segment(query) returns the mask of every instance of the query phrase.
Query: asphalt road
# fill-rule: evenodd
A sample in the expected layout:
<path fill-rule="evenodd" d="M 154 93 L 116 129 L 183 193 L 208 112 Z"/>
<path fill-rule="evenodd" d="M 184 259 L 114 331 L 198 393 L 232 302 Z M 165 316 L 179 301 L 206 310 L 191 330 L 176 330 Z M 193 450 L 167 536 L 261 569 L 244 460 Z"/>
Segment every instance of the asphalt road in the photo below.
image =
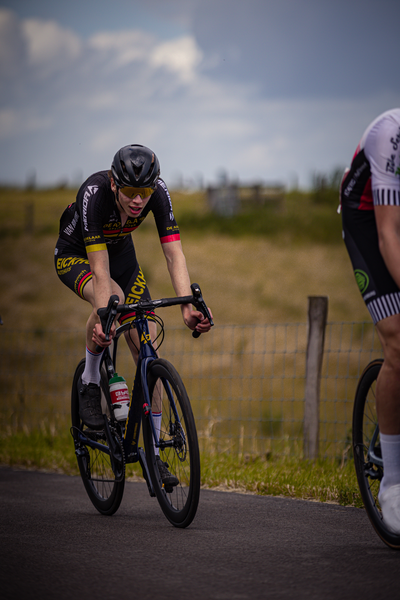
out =
<path fill-rule="evenodd" d="M 185 530 L 173 528 L 164 517 L 155 499 L 149 497 L 145 484 L 127 482 L 122 505 L 113 517 L 102 517 L 91 504 L 79 478 L 61 475 L 0 468 L 0 598 L 5 599 L 118 599 L 204 599 L 233 600 L 267 598 L 272 599 L 394 599 L 400 597 L 400 553 L 387 548 L 374 533 L 363 510 L 319 503 L 272 497 L 265 497 L 205 490 L 201 492 L 199 509 L 193 524 Z"/>

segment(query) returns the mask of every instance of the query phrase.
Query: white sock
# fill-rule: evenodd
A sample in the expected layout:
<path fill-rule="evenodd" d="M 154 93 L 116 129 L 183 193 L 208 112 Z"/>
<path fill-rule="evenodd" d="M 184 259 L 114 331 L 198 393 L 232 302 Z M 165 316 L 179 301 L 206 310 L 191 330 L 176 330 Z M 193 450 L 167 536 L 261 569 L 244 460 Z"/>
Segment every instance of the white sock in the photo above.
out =
<path fill-rule="evenodd" d="M 100 363 L 102 355 L 104 350 L 99 353 L 91 352 L 86 346 L 86 360 L 85 367 L 84 371 L 82 375 L 82 383 L 86 385 L 90 383 L 93 383 L 100 386 Z"/>
<path fill-rule="evenodd" d="M 155 428 L 158 437 L 159 437 L 161 428 L 161 423 L 162 413 L 154 413 L 153 411 L 152 415 Z M 159 456 L 159 447 L 158 449 L 155 445 L 154 448 L 156 457 L 158 454 Z"/>
<path fill-rule="evenodd" d="M 384 476 L 381 482 L 380 489 L 380 494 L 390 487 L 400 484 L 400 435 L 389 435 L 380 433 L 380 441 L 384 466 Z"/>

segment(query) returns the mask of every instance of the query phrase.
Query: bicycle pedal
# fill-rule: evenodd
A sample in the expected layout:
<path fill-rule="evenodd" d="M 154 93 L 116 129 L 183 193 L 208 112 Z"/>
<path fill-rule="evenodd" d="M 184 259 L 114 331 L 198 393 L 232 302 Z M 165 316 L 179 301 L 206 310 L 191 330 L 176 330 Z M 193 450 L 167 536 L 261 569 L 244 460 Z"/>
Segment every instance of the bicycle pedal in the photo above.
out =
<path fill-rule="evenodd" d="M 165 491 L 165 492 L 170 494 L 172 493 L 174 488 L 172 487 L 174 486 L 168 485 L 163 484 L 163 486 L 162 486 Z"/>

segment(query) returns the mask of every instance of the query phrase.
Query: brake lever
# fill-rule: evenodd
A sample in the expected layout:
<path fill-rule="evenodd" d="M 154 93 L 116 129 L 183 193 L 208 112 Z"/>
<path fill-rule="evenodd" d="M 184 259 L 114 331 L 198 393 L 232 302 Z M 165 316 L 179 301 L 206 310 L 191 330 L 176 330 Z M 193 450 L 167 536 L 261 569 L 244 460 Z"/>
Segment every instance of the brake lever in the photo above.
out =
<path fill-rule="evenodd" d="M 111 329 L 112 325 L 117 314 L 117 308 L 119 301 L 119 297 L 116 295 L 112 295 L 109 300 L 107 307 L 98 309 L 97 314 L 99 315 L 103 331 L 105 335 L 107 341 L 109 341 L 109 336 Z"/>
<path fill-rule="evenodd" d="M 213 320 L 207 306 L 202 296 L 200 286 L 194 282 L 191 286 L 193 297 L 195 301 L 194 303 L 196 306 L 209 321 L 211 326 L 215 326 Z M 196 338 L 200 337 L 201 333 L 196 330 L 192 331 L 192 337 L 196 339 Z"/>

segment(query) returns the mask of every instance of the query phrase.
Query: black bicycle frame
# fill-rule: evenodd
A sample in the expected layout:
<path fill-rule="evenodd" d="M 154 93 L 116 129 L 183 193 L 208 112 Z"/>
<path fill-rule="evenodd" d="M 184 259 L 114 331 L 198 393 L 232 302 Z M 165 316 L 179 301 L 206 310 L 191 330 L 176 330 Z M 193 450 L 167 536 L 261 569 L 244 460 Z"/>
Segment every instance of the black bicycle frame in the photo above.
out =
<path fill-rule="evenodd" d="M 150 420 L 155 447 L 164 447 L 169 444 L 165 442 L 160 443 L 155 427 L 151 409 L 151 401 L 147 384 L 147 371 L 149 363 L 158 358 L 152 345 L 149 330 L 147 316 L 137 314 L 134 324 L 139 336 L 140 346 L 138 362 L 133 386 L 130 406 L 122 442 L 126 463 L 136 462 L 139 460 L 143 467 L 141 452 L 138 446 L 138 442 L 143 412 L 143 405 L 147 404 L 149 408 L 146 418 Z M 118 327 L 114 339 L 112 360 L 108 346 L 104 351 L 102 362 L 105 366 L 108 380 L 114 375 L 116 368 L 117 349 L 119 337 L 125 332 L 132 328 L 132 324 L 128 323 Z M 81 434 L 79 439 L 91 447 L 99 449 L 107 454 L 111 454 L 109 448 Z M 174 400 L 167 381 L 165 387 L 176 421 L 180 423 L 180 421 Z"/>
<path fill-rule="evenodd" d="M 133 386 L 130 406 L 124 434 L 123 445 L 126 458 L 126 462 L 135 462 L 139 459 L 138 450 L 138 442 L 143 411 L 143 405 L 147 403 L 150 407 L 150 401 L 146 378 L 148 363 L 156 359 L 157 355 L 151 343 L 147 318 L 137 314 L 135 321 L 135 327 L 138 333 L 140 343 L 140 347 L 137 367 Z M 150 420 L 156 447 L 158 444 L 158 437 L 155 430 L 151 409 L 147 415 Z M 131 324 L 127 324 L 127 326 L 122 326 L 116 331 L 122 333 L 130 328 Z M 114 359 L 116 359 L 116 347 L 114 347 Z"/>

